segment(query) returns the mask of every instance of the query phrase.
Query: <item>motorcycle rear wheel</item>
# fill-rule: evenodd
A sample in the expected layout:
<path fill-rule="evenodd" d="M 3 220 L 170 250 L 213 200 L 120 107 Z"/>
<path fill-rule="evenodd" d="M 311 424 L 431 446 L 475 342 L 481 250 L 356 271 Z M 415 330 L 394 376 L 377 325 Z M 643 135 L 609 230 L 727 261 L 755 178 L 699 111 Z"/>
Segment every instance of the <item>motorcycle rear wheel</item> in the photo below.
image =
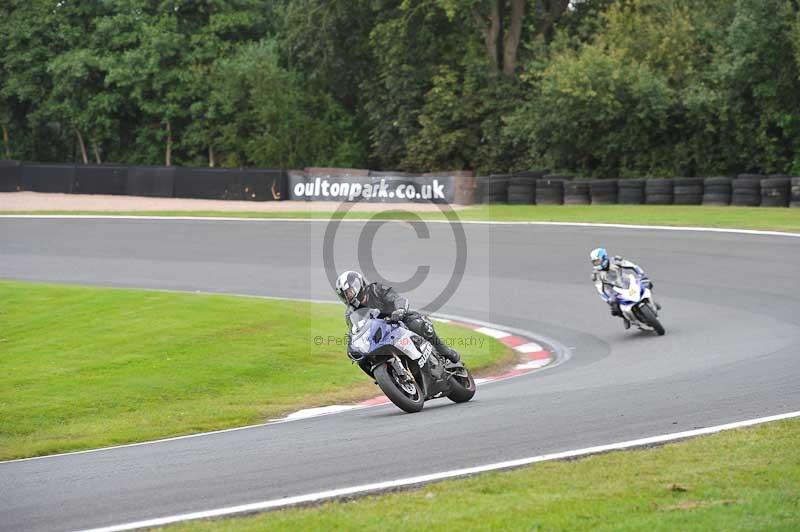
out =
<path fill-rule="evenodd" d="M 386 396 L 398 407 L 406 412 L 411 413 L 419 412 L 424 407 L 424 397 L 421 391 L 419 384 L 412 378 L 414 393 L 410 394 L 404 388 L 395 372 L 393 367 L 388 362 L 375 368 L 373 374 L 379 386 Z M 410 383 L 404 386 L 412 386 Z"/>
<path fill-rule="evenodd" d="M 446 396 L 452 401 L 458 403 L 467 402 L 475 395 L 476 389 L 476 385 L 472 375 L 467 368 L 463 368 L 463 370 L 459 370 L 459 373 L 451 377 L 451 392 Z"/>
<path fill-rule="evenodd" d="M 644 304 L 639 307 L 638 311 L 641 316 L 643 321 L 654 329 L 659 336 L 663 336 L 665 334 L 665 330 L 663 326 L 658 319 L 655 313 L 652 309 L 648 304 Z"/>

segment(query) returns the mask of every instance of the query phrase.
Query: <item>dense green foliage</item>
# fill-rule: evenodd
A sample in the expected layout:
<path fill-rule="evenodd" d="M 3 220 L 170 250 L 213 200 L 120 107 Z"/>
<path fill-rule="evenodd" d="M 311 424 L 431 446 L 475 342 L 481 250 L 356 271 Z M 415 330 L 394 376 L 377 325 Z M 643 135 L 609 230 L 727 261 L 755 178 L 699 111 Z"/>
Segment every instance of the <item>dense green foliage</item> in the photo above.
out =
<path fill-rule="evenodd" d="M 541 166 L 595 177 L 727 174 L 744 171 L 800 173 L 800 7 L 796 0 L 385 0 L 159 0 L 7 0 L 0 7 L 0 124 L 4 130 L 0 156 L 34 160 L 233 166 L 348 166 L 415 171 L 470 168 L 479 172 L 504 172 Z"/>

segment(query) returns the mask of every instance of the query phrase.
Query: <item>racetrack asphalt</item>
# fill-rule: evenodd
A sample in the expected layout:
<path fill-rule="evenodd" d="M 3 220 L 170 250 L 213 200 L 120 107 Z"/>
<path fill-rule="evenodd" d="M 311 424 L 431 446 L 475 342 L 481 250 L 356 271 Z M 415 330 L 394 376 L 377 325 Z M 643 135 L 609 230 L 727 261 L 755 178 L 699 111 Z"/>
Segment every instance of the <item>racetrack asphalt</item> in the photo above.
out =
<path fill-rule="evenodd" d="M 75 530 L 224 507 L 424 474 L 698 428 L 800 409 L 800 239 L 794 237 L 599 227 L 466 224 L 467 260 L 459 289 L 439 311 L 544 334 L 571 348 L 571 360 L 556 368 L 480 387 L 474 401 L 457 406 L 444 399 L 429 402 L 420 414 L 406 415 L 392 405 L 154 444 L 0 464 L 0 530 Z M 427 282 L 408 293 L 413 305 L 423 306 L 448 283 L 455 260 L 453 233 L 446 224 L 427 224 L 430 238 L 419 238 L 408 223 L 345 222 L 337 232 L 334 257 L 322 257 L 325 222 L 44 219 L 0 218 L 0 278 L 115 286 L 205 291 L 331 300 L 333 295 L 325 273 L 325 263 L 341 270 L 359 267 L 358 236 L 369 223 L 378 230 L 371 254 L 382 277 L 397 282 L 409 278 L 420 264 L 431 265 Z M 625 330 L 596 295 L 590 280 L 589 250 L 600 244 L 642 265 L 654 281 L 666 337 Z"/>

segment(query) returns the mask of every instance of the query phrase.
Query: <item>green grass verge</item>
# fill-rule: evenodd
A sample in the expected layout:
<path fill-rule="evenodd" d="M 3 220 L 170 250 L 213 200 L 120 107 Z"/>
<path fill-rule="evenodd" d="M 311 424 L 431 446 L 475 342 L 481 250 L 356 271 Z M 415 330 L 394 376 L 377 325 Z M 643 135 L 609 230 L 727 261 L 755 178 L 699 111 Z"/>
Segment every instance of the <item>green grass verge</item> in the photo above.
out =
<path fill-rule="evenodd" d="M 617 205 L 597 206 L 528 206 L 482 205 L 469 207 L 457 211 L 457 215 L 461 220 L 478 221 L 538 221 L 583 222 L 732 228 L 800 232 L 800 209 L 792 208 L 673 206 Z M 267 212 L 175 211 L 123 212 L 117 213 L 90 211 L 58 212 L 53 211 L 28 211 L 15 214 L 114 214 L 132 216 L 215 216 L 251 218 L 305 218 L 328 219 L 335 213 L 329 212 Z M 444 219 L 440 212 L 424 213 L 414 213 L 388 210 L 380 213 L 351 212 L 345 217 L 361 219 Z"/>
<path fill-rule="evenodd" d="M 654 530 L 658 531 L 691 530 L 800 530 L 800 420 L 792 420 L 724 433 L 650 449 L 609 453 L 573 461 L 547 462 L 509 472 L 484 474 L 470 479 L 441 482 L 410 491 L 343 502 L 334 502 L 311 508 L 283 510 L 251 517 L 192 522 L 168 528 L 181 531 L 334 530 L 382 531 L 387 530 Z"/>
<path fill-rule="evenodd" d="M 328 343 L 327 338 L 342 338 L 345 329 L 341 306 L 238 297 L 24 283 L 0 280 L 0 460 L 106 446 L 256 423 L 302 408 L 370 398 L 381 392 L 347 357 L 343 343 Z M 457 346 L 472 369 L 478 370 L 514 360 L 513 352 L 497 341 L 466 329 L 437 324 L 441 337 L 475 342 L 472 346 Z M 324 338 L 323 345 L 316 345 L 316 336 Z"/>

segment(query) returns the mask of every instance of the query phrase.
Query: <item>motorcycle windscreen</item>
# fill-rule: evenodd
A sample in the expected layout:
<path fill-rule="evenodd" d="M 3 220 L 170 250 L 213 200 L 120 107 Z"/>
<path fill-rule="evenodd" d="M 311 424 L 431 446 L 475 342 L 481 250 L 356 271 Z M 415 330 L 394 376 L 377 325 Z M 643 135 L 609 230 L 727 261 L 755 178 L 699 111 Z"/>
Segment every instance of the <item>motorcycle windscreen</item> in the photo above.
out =
<path fill-rule="evenodd" d="M 628 304 L 638 302 L 641 298 L 644 292 L 637 278 L 632 274 L 621 274 L 615 284 L 615 289 L 618 294 L 619 304 Z"/>
<path fill-rule="evenodd" d="M 349 316 L 352 326 L 350 333 L 350 350 L 357 353 L 366 354 L 370 353 L 373 349 L 372 333 L 378 320 L 374 319 L 372 309 L 362 308 L 351 312 Z"/>
<path fill-rule="evenodd" d="M 355 334 L 359 330 L 364 327 L 367 321 L 371 319 L 379 316 L 379 310 L 365 307 L 361 307 L 361 308 L 351 311 L 349 315 L 349 319 L 352 325 L 351 334 Z"/>

